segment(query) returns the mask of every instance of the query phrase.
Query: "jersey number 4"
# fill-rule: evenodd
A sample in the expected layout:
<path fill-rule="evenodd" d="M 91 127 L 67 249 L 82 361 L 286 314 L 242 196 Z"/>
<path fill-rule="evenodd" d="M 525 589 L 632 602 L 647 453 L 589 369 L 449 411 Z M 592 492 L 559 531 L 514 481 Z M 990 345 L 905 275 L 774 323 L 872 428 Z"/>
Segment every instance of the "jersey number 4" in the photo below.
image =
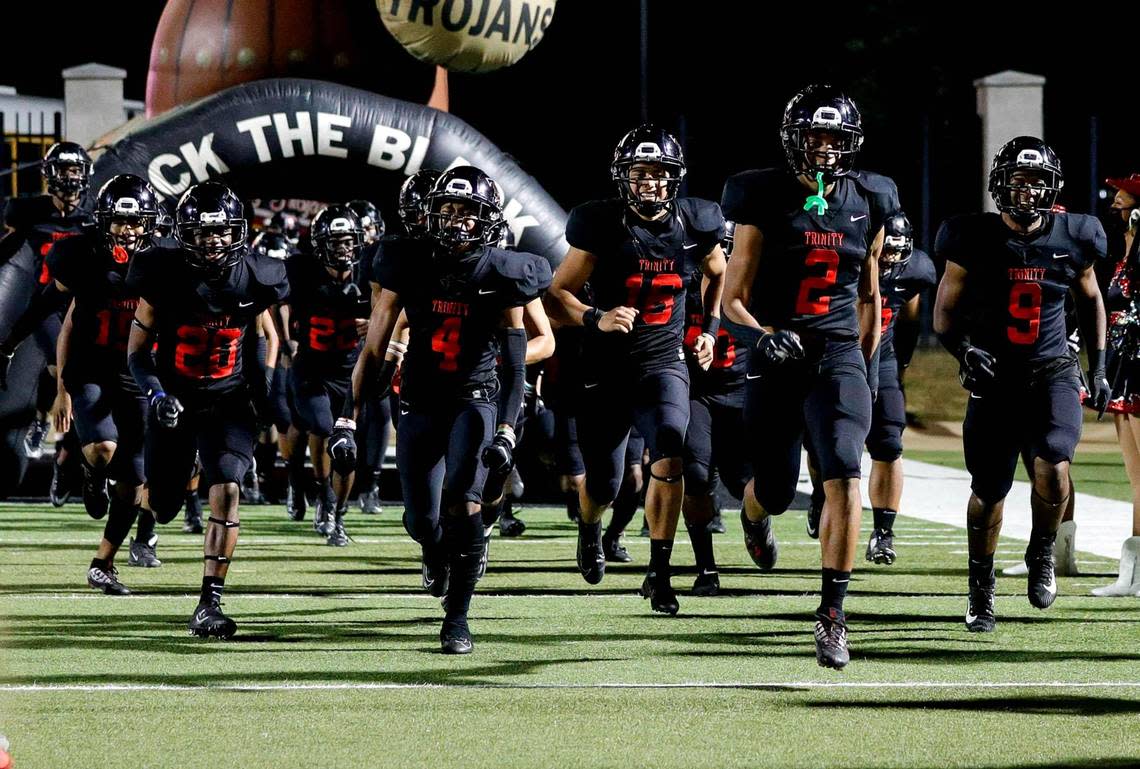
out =
<path fill-rule="evenodd" d="M 232 374 L 235 366 L 242 330 L 238 328 L 207 328 L 196 326 L 180 326 L 177 333 L 178 339 L 174 355 L 174 365 L 179 374 L 187 377 L 201 379 L 221 379 Z"/>
<path fill-rule="evenodd" d="M 1016 344 L 1029 345 L 1035 343 L 1039 333 L 1042 299 L 1041 285 L 1037 283 L 1014 283 L 1011 289 L 1009 303 L 1009 314 L 1015 322 L 1007 327 L 1007 336 L 1010 342 Z"/>
<path fill-rule="evenodd" d="M 628 306 L 637 308 L 640 313 L 639 318 L 647 325 L 662 325 L 668 322 L 672 315 L 676 294 L 682 290 L 683 284 L 681 276 L 675 273 L 663 273 L 655 275 L 646 283 L 643 273 L 637 273 L 627 277 L 626 284 L 628 291 Z"/>
<path fill-rule="evenodd" d="M 446 317 L 432 336 L 431 345 L 433 351 L 443 356 L 439 363 L 439 367 L 441 371 L 452 373 L 458 371 L 458 359 L 461 348 L 460 342 L 462 318 L 457 316 Z"/>
<path fill-rule="evenodd" d="M 805 268 L 810 270 L 817 265 L 824 265 L 824 273 L 807 276 L 802 280 L 795 307 L 795 315 L 822 315 L 829 311 L 831 296 L 829 292 L 836 282 L 838 274 L 839 256 L 836 251 L 828 249 L 814 249 L 805 255 Z"/>

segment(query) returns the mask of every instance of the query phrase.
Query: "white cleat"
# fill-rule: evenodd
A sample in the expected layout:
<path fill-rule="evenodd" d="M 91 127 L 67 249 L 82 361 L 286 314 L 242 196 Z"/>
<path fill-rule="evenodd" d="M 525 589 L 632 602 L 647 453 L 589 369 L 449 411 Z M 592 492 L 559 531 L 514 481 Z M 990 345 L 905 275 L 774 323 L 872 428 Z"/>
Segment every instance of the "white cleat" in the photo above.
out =
<path fill-rule="evenodd" d="M 1114 596 L 1140 596 L 1140 536 L 1132 536 L 1123 542 L 1117 581 L 1113 584 L 1091 590 L 1092 595 L 1101 597 Z"/>

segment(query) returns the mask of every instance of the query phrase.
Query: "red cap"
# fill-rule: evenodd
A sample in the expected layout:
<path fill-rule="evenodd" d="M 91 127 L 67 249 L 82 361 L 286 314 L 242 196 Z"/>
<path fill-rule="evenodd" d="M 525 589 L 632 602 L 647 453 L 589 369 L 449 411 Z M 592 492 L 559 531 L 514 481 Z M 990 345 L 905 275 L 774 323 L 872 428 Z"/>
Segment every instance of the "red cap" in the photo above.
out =
<path fill-rule="evenodd" d="M 1109 178 L 1105 180 L 1106 184 L 1115 189 L 1122 190 L 1136 197 L 1140 198 L 1140 173 L 1133 173 L 1125 178 Z"/>

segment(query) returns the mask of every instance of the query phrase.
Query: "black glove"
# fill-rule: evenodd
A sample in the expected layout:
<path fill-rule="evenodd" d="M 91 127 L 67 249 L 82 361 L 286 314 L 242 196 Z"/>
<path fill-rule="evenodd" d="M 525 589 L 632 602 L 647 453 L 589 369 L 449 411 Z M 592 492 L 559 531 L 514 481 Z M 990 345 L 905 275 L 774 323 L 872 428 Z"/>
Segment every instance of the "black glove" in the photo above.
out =
<path fill-rule="evenodd" d="M 8 371 L 15 353 L 4 348 L 0 348 L 0 390 L 8 391 Z"/>
<path fill-rule="evenodd" d="M 180 414 L 184 412 L 184 407 L 175 396 L 168 395 L 162 391 L 154 391 L 150 393 L 149 401 L 159 425 L 172 430 L 177 426 Z"/>
<path fill-rule="evenodd" d="M 988 352 L 982 349 L 968 344 L 963 350 L 959 359 L 960 363 L 959 377 L 961 385 L 966 389 L 976 394 L 980 394 L 993 384 L 996 378 L 996 358 Z"/>
<path fill-rule="evenodd" d="M 274 407 L 268 388 L 251 383 L 248 388 L 249 396 L 256 423 L 259 429 L 264 430 L 274 423 Z"/>
<path fill-rule="evenodd" d="M 788 360 L 798 360 L 803 358 L 805 354 L 799 335 L 793 331 L 785 329 L 771 333 L 764 333 L 756 343 L 756 350 L 762 361 L 768 366 L 777 366 Z"/>
<path fill-rule="evenodd" d="M 513 466 L 513 450 L 515 446 L 515 438 L 513 429 L 503 425 L 496 433 L 492 441 L 483 451 L 481 457 L 482 464 L 488 469 L 490 474 L 505 477 L 509 474 Z"/>
<path fill-rule="evenodd" d="M 1105 368 L 1102 366 L 1088 372 L 1088 404 L 1102 416 L 1111 398 L 1111 387 L 1106 376 Z"/>
<path fill-rule="evenodd" d="M 334 429 L 329 438 L 327 451 L 331 459 L 331 470 L 345 478 L 355 470 L 357 462 L 357 447 L 355 439 L 356 424 L 353 420 L 342 417 L 337 419 Z"/>
<path fill-rule="evenodd" d="M 391 392 L 393 379 L 399 364 L 397 361 L 385 358 L 381 363 L 376 374 L 376 378 L 373 390 L 373 398 L 378 401 L 387 397 Z"/>

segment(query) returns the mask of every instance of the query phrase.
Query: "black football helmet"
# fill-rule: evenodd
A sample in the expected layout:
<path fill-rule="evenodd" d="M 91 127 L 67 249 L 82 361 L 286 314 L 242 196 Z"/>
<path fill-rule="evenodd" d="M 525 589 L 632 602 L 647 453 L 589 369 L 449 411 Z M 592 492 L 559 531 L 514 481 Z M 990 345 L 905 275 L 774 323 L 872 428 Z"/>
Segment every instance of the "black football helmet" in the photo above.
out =
<path fill-rule="evenodd" d="M 266 232 L 260 234 L 254 241 L 251 247 L 258 254 L 283 261 L 287 260 L 293 252 L 292 246 L 282 232 Z"/>
<path fill-rule="evenodd" d="M 884 239 L 879 260 L 880 274 L 889 274 L 905 265 L 910 259 L 913 249 L 913 229 L 905 213 L 900 210 L 889 215 L 884 222 Z"/>
<path fill-rule="evenodd" d="M 244 205 L 231 189 L 218 182 L 208 181 L 190 187 L 181 197 L 176 208 L 174 231 L 176 240 L 186 252 L 189 265 L 206 270 L 223 270 L 239 262 L 245 249 L 248 225 L 244 215 Z"/>
<path fill-rule="evenodd" d="M 481 170 L 472 166 L 459 166 L 443 173 L 436 182 L 426 200 L 428 234 L 445 247 L 451 249 L 474 245 L 496 245 L 506 224 L 503 216 L 503 193 L 498 184 Z M 443 212 L 443 207 L 449 205 L 465 205 L 468 210 L 463 213 Z"/>
<path fill-rule="evenodd" d="M 407 233 L 414 237 L 421 237 L 427 235 L 427 229 L 424 205 L 426 199 L 440 176 L 440 172 L 432 169 L 423 169 L 408 177 L 401 187 L 398 202 L 398 210 L 401 221 Z"/>
<path fill-rule="evenodd" d="M 349 204 L 333 204 L 321 210 L 311 222 L 309 233 L 314 253 L 319 261 L 326 266 L 343 272 L 352 269 L 359 260 L 365 237 L 360 221 Z"/>
<path fill-rule="evenodd" d="M 1021 224 L 1028 225 L 1044 214 L 1052 212 L 1064 182 L 1061 164 L 1055 152 L 1042 140 L 1029 136 L 1019 136 L 1006 143 L 994 157 L 988 179 L 988 189 L 997 209 Z M 1012 178 L 1020 174 L 1036 177 L 1035 181 Z"/>
<path fill-rule="evenodd" d="M 267 226 L 267 230 L 278 232 L 284 235 L 287 240 L 291 245 L 295 246 L 299 243 L 300 237 L 300 228 L 296 215 L 290 211 L 283 210 L 273 213 Z"/>
<path fill-rule="evenodd" d="M 735 231 L 736 226 L 735 221 L 725 220 L 724 235 L 719 243 L 726 258 L 731 256 L 734 247 Z"/>
<path fill-rule="evenodd" d="M 364 233 L 365 244 L 370 244 L 383 237 L 386 229 L 385 223 L 377 207 L 369 201 L 360 199 L 350 201 L 347 205 L 356 215 Z"/>
<path fill-rule="evenodd" d="M 780 134 L 787 162 L 792 172 L 814 178 L 821 172 L 826 183 L 850 172 L 863 142 L 863 134 L 860 111 L 852 100 L 835 87 L 825 84 L 812 84 L 800 91 L 786 105 L 781 125 Z M 829 132 L 837 137 L 837 143 L 823 152 L 813 145 L 812 134 L 819 131 Z M 819 155 L 824 155 L 821 163 Z"/>
<path fill-rule="evenodd" d="M 46 153 L 41 165 L 41 173 L 45 180 L 49 193 L 59 198 L 70 198 L 84 193 L 89 186 L 92 166 L 91 158 L 81 145 L 73 142 L 63 141 L 52 144 Z"/>
<path fill-rule="evenodd" d="M 642 216 L 652 219 L 674 201 L 687 170 L 682 148 L 675 138 L 665 130 L 648 123 L 637 127 L 623 136 L 616 147 L 611 165 L 611 177 L 617 185 L 622 199 Z M 651 180 L 632 177 L 631 170 L 635 164 L 657 164 L 665 169 L 667 176 L 664 181 L 665 195 L 661 197 L 656 188 L 648 187 L 643 194 L 638 191 L 639 186 Z"/>
<path fill-rule="evenodd" d="M 120 254 L 114 248 L 122 248 L 128 254 L 150 247 L 161 212 L 157 194 L 148 182 L 137 176 L 129 174 L 121 174 L 110 179 L 100 188 L 96 202 L 95 219 L 103 236 L 112 249 L 116 259 L 120 261 Z M 116 222 L 125 223 L 143 228 L 140 234 L 123 232 L 117 234 L 111 233 L 111 225 Z"/>

